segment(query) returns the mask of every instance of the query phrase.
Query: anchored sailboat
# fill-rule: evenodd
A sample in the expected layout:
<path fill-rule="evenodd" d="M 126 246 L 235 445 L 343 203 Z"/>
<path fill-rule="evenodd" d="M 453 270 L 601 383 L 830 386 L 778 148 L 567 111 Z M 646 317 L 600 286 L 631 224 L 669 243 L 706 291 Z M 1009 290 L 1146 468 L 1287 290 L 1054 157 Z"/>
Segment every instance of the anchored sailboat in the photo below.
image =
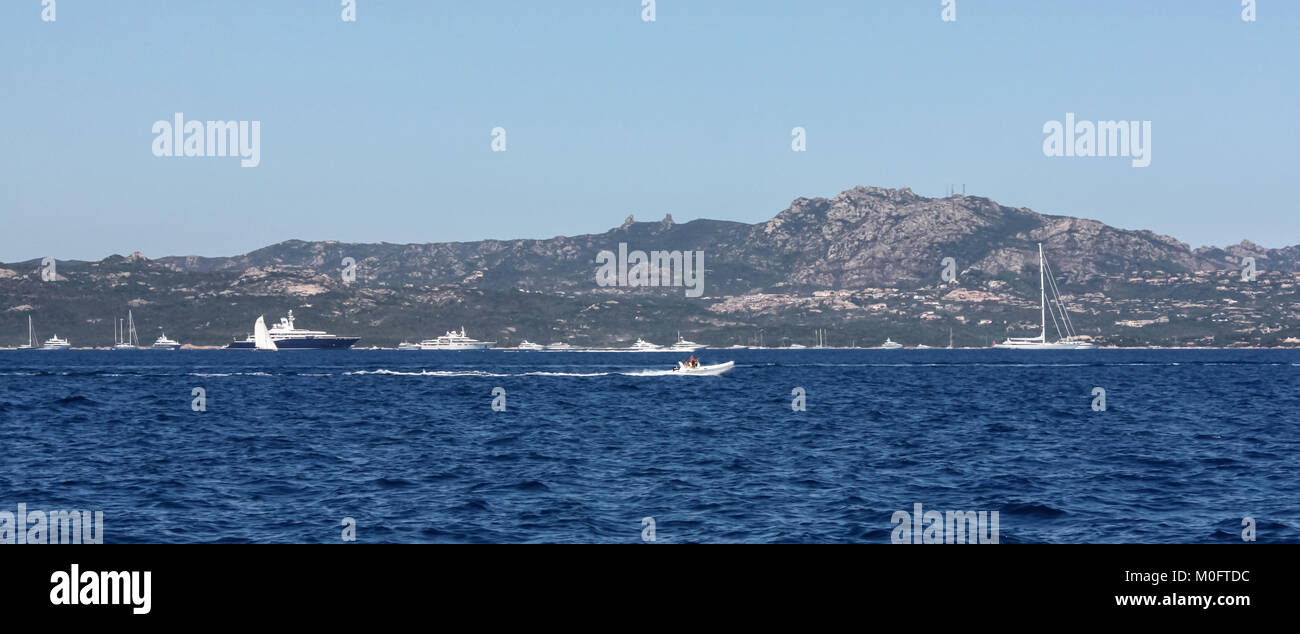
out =
<path fill-rule="evenodd" d="M 26 345 L 18 346 L 17 350 L 33 350 L 41 348 L 37 344 L 37 338 L 35 334 L 31 316 L 29 315 L 28 322 L 29 320 L 29 333 L 28 342 Z"/>
<path fill-rule="evenodd" d="M 1079 339 L 1075 332 L 1071 321 L 1066 311 L 1053 275 L 1049 275 L 1050 271 L 1043 253 L 1042 244 L 1039 242 L 1040 268 L 1041 316 L 1042 321 L 1040 335 L 1036 337 L 1026 338 L 1008 338 L 1003 342 L 994 344 L 994 348 L 1042 350 L 1075 350 L 1096 348 L 1093 343 Z M 1049 311 L 1049 304 L 1047 300 L 1047 291 L 1050 287 L 1052 291 L 1054 305 L 1051 309 L 1051 316 L 1058 338 L 1055 342 L 1048 341 L 1046 328 Z"/>
<path fill-rule="evenodd" d="M 117 350 L 134 350 L 140 347 L 138 335 L 134 325 L 132 312 L 129 309 L 127 323 L 125 326 L 119 318 L 117 322 L 116 342 L 113 348 Z"/>

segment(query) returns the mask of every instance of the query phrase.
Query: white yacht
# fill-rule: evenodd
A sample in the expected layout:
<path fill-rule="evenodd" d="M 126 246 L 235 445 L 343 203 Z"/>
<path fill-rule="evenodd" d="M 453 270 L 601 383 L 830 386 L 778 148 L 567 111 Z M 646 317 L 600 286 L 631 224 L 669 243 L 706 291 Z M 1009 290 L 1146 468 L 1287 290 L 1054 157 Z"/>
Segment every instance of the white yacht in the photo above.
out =
<path fill-rule="evenodd" d="M 44 343 L 41 349 L 46 350 L 66 350 L 71 347 L 69 342 L 65 339 L 61 339 L 56 334 Z"/>
<path fill-rule="evenodd" d="M 894 350 L 903 348 L 904 347 L 901 343 L 893 342 L 891 338 L 887 338 L 885 342 L 880 346 L 880 349 L 890 350 Z"/>
<path fill-rule="evenodd" d="M 549 344 L 544 347 L 544 351 L 551 352 L 566 352 L 579 350 L 576 347 L 564 342 L 558 342 Z"/>
<path fill-rule="evenodd" d="M 661 346 L 645 341 L 642 339 L 638 338 L 629 349 L 623 350 L 626 352 L 664 352 L 668 350 Z"/>
<path fill-rule="evenodd" d="M 182 346 L 179 342 L 166 337 L 165 332 L 163 332 L 157 340 L 152 344 L 151 349 L 156 350 L 177 350 Z"/>
<path fill-rule="evenodd" d="M 402 351 L 417 351 L 421 349 L 420 344 L 416 343 L 411 343 L 404 341 L 397 346 L 397 350 Z"/>
<path fill-rule="evenodd" d="M 691 353 L 706 348 L 707 346 L 683 339 L 679 331 L 677 341 L 666 350 L 673 352 L 684 352 Z"/>
<path fill-rule="evenodd" d="M 1072 323 L 1064 307 L 1058 287 L 1043 254 L 1042 244 L 1038 243 L 1040 266 L 1040 284 L 1041 330 L 1039 336 L 1026 338 L 1009 338 L 1000 343 L 996 343 L 993 347 L 1004 349 L 1040 350 L 1070 350 L 1093 349 L 1095 345 L 1078 337 L 1074 331 Z M 1053 302 L 1051 306 L 1051 316 L 1059 338 L 1054 342 L 1048 340 L 1046 325 L 1049 307 L 1046 291 L 1050 288 L 1053 292 Z"/>
<path fill-rule="evenodd" d="M 423 341 L 419 344 L 421 350 L 451 351 L 487 350 L 492 347 L 496 342 L 484 342 L 467 337 L 463 325 L 459 332 L 449 331 L 437 338 Z"/>
<path fill-rule="evenodd" d="M 134 325 L 132 312 L 128 310 L 128 319 L 125 323 L 120 319 L 116 320 L 116 326 L 114 350 L 137 350 L 140 346 L 138 335 Z"/>
<path fill-rule="evenodd" d="M 517 350 L 520 351 L 542 351 L 546 348 L 539 344 L 531 342 L 525 339 L 518 345 Z"/>
<path fill-rule="evenodd" d="M 785 347 L 788 349 L 807 349 L 807 346 L 800 344 L 792 343 Z"/>

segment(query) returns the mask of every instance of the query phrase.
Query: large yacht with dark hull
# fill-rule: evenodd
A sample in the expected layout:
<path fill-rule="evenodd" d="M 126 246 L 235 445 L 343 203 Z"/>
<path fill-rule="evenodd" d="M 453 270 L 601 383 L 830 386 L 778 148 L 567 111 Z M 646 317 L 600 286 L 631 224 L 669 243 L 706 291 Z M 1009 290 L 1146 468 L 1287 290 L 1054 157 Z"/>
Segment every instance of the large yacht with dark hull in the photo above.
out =
<path fill-rule="evenodd" d="M 338 336 L 322 331 L 295 328 L 293 311 L 289 310 L 287 317 L 281 319 L 279 323 L 266 330 L 276 350 L 315 349 L 343 350 L 349 349 L 359 341 L 360 337 L 348 337 Z M 237 339 L 225 347 L 228 349 L 258 349 L 257 340 L 253 333 L 242 339 Z"/>

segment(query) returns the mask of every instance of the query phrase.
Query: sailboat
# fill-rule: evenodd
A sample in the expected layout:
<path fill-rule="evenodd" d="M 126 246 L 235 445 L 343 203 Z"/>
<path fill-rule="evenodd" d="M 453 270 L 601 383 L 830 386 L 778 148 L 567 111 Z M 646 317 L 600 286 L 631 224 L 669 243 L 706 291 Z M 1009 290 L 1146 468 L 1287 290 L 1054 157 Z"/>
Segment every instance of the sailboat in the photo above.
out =
<path fill-rule="evenodd" d="M 1066 312 L 1053 275 L 1049 275 L 1049 269 L 1043 253 L 1042 244 L 1039 242 L 1040 268 L 1041 313 L 1041 331 L 1039 336 L 1027 338 L 1008 338 L 1003 342 L 994 344 L 994 348 L 1034 350 L 1078 350 L 1095 348 L 1095 344 L 1079 339 Z M 1046 328 L 1049 306 L 1047 299 L 1047 290 L 1051 287 L 1054 305 L 1050 313 L 1059 338 L 1054 342 L 1048 341 Z"/>
<path fill-rule="evenodd" d="M 259 316 L 255 323 L 254 337 L 255 349 L 260 350 L 269 350 L 274 351 L 278 349 L 276 344 L 271 337 L 264 320 L 264 316 Z"/>
<path fill-rule="evenodd" d="M 124 326 L 121 319 L 117 320 L 118 331 L 115 333 L 116 337 L 116 341 L 114 347 L 115 350 L 135 350 L 140 347 L 138 335 L 135 328 L 131 311 L 129 309 L 128 314 L 128 324 Z"/>
<path fill-rule="evenodd" d="M 28 343 L 17 347 L 16 350 L 34 350 L 39 348 L 33 326 L 30 314 L 28 319 L 29 323 L 29 330 Z"/>

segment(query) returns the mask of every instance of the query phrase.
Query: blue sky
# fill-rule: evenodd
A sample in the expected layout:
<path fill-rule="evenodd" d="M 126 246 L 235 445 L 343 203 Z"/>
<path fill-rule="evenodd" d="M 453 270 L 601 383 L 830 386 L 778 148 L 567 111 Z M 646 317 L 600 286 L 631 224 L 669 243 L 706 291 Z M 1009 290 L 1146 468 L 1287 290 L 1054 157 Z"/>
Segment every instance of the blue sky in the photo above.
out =
<path fill-rule="evenodd" d="M 1195 246 L 1251 240 L 1274 247 L 1300 243 L 1296 188 L 1300 2 L 1259 0 L 1257 22 L 1242 22 L 1240 0 L 1151 1 L 957 0 L 957 22 L 941 21 L 941 0 L 658 0 L 655 23 L 641 21 L 641 0 L 357 0 L 358 21 L 343 23 L 339 0 L 57 0 L 57 21 L 41 22 L 41 0 L 6 0 L 0 4 L 0 262 L 42 257 L 96 259 L 112 253 L 233 255 L 286 239 L 413 242 L 542 237 L 605 231 L 633 213 L 640 220 L 711 218 L 753 222 L 769 219 L 798 197 L 830 196 L 856 185 L 909 187 L 923 195 L 942 196 L 949 182 L 1004 203 L 1168 234 Z M 1068 112 L 1087 120 L 1150 120 L 1153 126 L 1151 167 L 1136 169 L 1124 158 L 1052 158 L 1042 155 L 1043 124 Z M 151 125 L 178 112 L 188 119 L 261 121 L 261 165 L 242 169 L 237 158 L 156 158 Z M 807 129 L 807 152 L 791 152 L 791 128 Z M 491 152 L 491 129 L 507 130 L 507 152 Z"/>

